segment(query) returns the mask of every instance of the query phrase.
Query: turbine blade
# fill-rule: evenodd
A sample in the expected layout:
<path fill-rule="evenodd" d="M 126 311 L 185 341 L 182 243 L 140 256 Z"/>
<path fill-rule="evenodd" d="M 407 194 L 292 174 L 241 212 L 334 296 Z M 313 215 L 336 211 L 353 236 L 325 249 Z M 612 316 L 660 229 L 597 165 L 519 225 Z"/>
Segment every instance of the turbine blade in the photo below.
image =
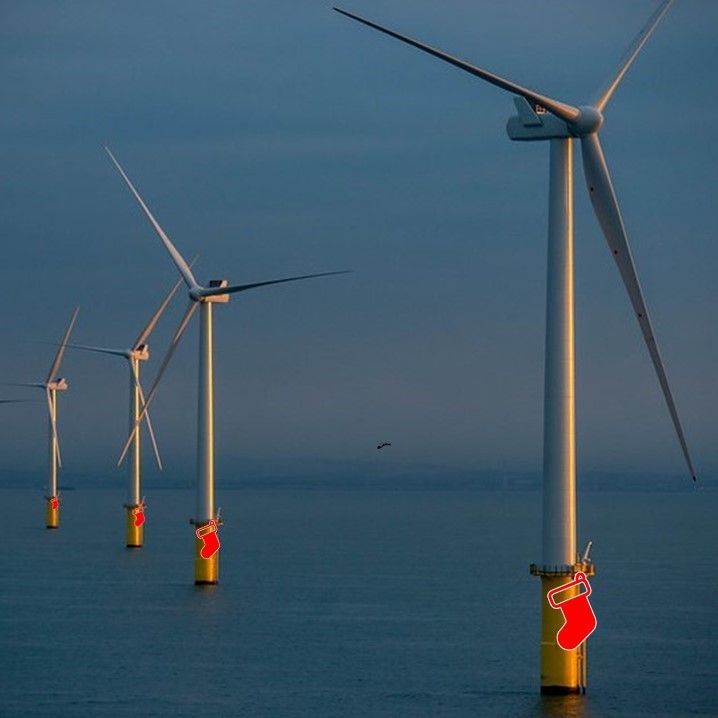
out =
<path fill-rule="evenodd" d="M 156 462 L 159 470 L 163 472 L 163 466 L 160 455 L 154 431 L 149 412 L 146 412 L 145 419 L 147 427 L 150 437 Z M 144 402 L 144 398 L 142 401 Z"/>
<path fill-rule="evenodd" d="M 60 368 L 61 363 L 64 355 L 65 349 L 76 320 L 79 311 L 79 307 L 76 307 L 66 330 L 47 377 L 47 383 L 52 382 Z"/>
<path fill-rule="evenodd" d="M 597 133 L 582 137 L 581 142 L 584 171 L 593 208 L 625 286 L 637 318 L 660 384 L 686 463 L 695 482 L 696 476 L 683 431 L 653 331 L 633 261 L 627 236 L 615 193 L 600 142 Z"/>
<path fill-rule="evenodd" d="M 156 439 L 151 421 L 149 412 L 146 412 L 144 416 L 153 447 L 155 458 L 159 469 L 163 471 L 163 468 Z M 146 405 L 144 393 L 136 371 L 134 365 L 130 362 L 132 376 L 134 385 L 138 391 L 142 408 Z"/>
<path fill-rule="evenodd" d="M 160 238 L 174 263 L 189 288 L 192 289 L 198 286 L 196 281 L 188 265 L 155 218 L 125 172 L 108 147 L 104 147 L 116 168 L 139 204 L 153 228 Z"/>
<path fill-rule="evenodd" d="M 130 433 L 122 451 L 117 466 L 121 464 L 125 457 L 133 439 L 155 396 L 160 382 L 167 367 L 192 316 L 197 306 L 197 302 L 192 301 L 183 316 L 176 332 L 164 357 L 149 393 L 148 393 L 142 410 L 139 417 Z"/>
<path fill-rule="evenodd" d="M 113 349 L 88 345 L 68 343 L 65 346 L 69 348 L 81 350 L 124 357 L 127 355 L 127 350 Z"/>
<path fill-rule="evenodd" d="M 4 382 L 0 384 L 0 386 L 12 386 L 16 387 L 37 388 L 46 389 L 46 383 L 12 383 Z"/>
<path fill-rule="evenodd" d="M 226 287 L 212 288 L 203 288 L 197 293 L 203 297 L 214 296 L 231 293 L 236 293 L 246 291 L 255 288 L 270 285 L 307 279 L 347 273 L 351 273 L 351 270 L 336 271 L 305 275 L 278 279 L 239 285 L 231 285 Z"/>
<path fill-rule="evenodd" d="M 25 403 L 35 403 L 40 400 L 15 399 L 2 399 L 4 400 L 0 400 L 0 404 Z"/>
<path fill-rule="evenodd" d="M 610 80 L 598 95 L 593 105 L 602 113 L 628 70 L 672 4 L 674 0 L 665 0 L 653 14 L 635 38 L 633 42 L 626 52 L 617 70 Z"/>
<path fill-rule="evenodd" d="M 133 349 L 137 349 L 143 344 L 145 344 L 172 298 L 181 285 L 183 280 L 180 278 L 170 290 L 156 311 L 150 318 L 146 325 L 140 333 L 133 345 Z M 190 269 L 198 259 L 196 255 L 189 264 Z"/>
<path fill-rule="evenodd" d="M 398 33 L 359 16 L 336 7 L 333 7 L 335 11 L 423 51 L 455 66 L 500 88 L 524 97 L 529 100 L 542 106 L 558 117 L 568 122 L 575 121 L 580 115 L 579 109 L 568 104 L 555 100 L 533 90 L 526 88 L 500 76 L 471 64 L 411 38 Z"/>
<path fill-rule="evenodd" d="M 50 389 L 46 389 L 46 393 L 49 416 L 54 441 L 57 451 L 58 466 L 62 467 L 59 438 L 58 436 L 56 420 L 53 410 L 53 406 Z"/>

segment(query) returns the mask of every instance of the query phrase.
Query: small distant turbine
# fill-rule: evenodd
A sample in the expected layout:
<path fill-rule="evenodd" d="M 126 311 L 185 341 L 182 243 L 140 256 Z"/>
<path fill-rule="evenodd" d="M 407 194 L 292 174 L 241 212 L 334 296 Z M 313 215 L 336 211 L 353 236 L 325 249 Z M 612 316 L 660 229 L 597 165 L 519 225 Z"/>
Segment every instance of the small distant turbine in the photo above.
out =
<path fill-rule="evenodd" d="M 86 351 L 117 356 L 125 359 L 128 363 L 130 378 L 129 428 L 133 435 L 131 457 L 128 463 L 128 482 L 127 503 L 123 506 L 126 510 L 126 547 L 131 548 L 138 548 L 143 546 L 144 522 L 136 521 L 137 512 L 144 510 L 141 485 L 141 431 L 134 431 L 135 423 L 139 421 L 144 401 L 144 395 L 140 380 L 140 363 L 148 360 L 150 356 L 148 342 L 150 336 L 171 300 L 182 283 L 181 278 L 169 291 L 157 309 L 152 315 L 129 349 L 115 349 L 79 344 L 67 344 L 71 348 Z M 158 468 L 162 470 L 162 464 L 149 413 L 147 412 L 144 417 L 153 448 Z"/>
<path fill-rule="evenodd" d="M 200 307 L 199 375 L 198 408 L 197 475 L 196 513 L 192 522 L 197 528 L 195 546 L 195 584 L 217 584 L 219 577 L 219 550 L 214 551 L 208 559 L 200 555 L 205 543 L 201 537 L 215 532 L 220 523 L 219 516 L 215 513 L 214 496 L 214 440 L 212 304 L 217 303 L 228 303 L 229 295 L 265 286 L 345 273 L 345 271 L 326 272 L 237 285 L 228 285 L 227 280 L 211 280 L 207 286 L 200 285 L 196 280 L 189 266 L 152 214 L 131 181 L 109 149 L 105 148 L 114 165 L 160 239 L 188 288 L 190 303 L 171 342 L 146 399 L 145 405 L 133 427 L 123 450 L 120 461 L 124 458 L 142 419 L 151 404 L 163 375 L 196 308 Z"/>
<path fill-rule="evenodd" d="M 598 134 L 603 122 L 603 112 L 630 66 L 673 2 L 667 0 L 660 5 L 633 42 L 617 70 L 590 105 L 573 106 L 539 93 L 349 12 L 336 8 L 337 12 L 410 45 L 513 94 L 518 115 L 508 119 L 507 132 L 511 140 L 550 142 L 548 257 L 544 415 L 543 530 L 542 564 L 531 566 L 531 571 L 542 578 L 541 690 L 545 693 L 576 693 L 585 688 L 586 668 L 583 644 L 572 651 L 565 651 L 556 644 L 558 614 L 550 609 L 545 598 L 549 590 L 563 584 L 579 571 L 593 575 L 593 563 L 582 561 L 576 550 L 576 489 L 574 317 L 573 182 L 573 140 L 580 140 L 584 171 L 591 203 L 627 291 L 657 376 L 690 475 L 695 482 L 695 472 L 636 273 L 623 221 Z"/>
<path fill-rule="evenodd" d="M 51 529 L 59 528 L 59 516 L 58 469 L 61 465 L 61 458 L 57 427 L 57 392 L 67 391 L 68 387 L 67 380 L 58 376 L 65 350 L 79 311 L 79 306 L 74 311 L 45 381 L 41 383 L 13 383 L 7 385 L 37 388 L 45 390 L 49 417 L 49 475 L 48 494 L 45 498 L 46 502 L 46 528 Z"/>

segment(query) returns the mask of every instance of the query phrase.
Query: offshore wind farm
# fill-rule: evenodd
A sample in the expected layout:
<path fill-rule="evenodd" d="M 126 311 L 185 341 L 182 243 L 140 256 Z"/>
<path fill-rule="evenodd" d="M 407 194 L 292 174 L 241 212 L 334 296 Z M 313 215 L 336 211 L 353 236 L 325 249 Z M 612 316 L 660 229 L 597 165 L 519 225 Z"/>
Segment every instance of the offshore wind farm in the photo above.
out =
<path fill-rule="evenodd" d="M 718 8 L 701 0 L 586 3 L 444 3 L 365 0 L 339 8 L 309 3 L 46 7 L 42 14 L 21 3 L 4 8 L 5 42 L 0 46 L 6 176 L 0 212 L 5 230 L 0 492 L 6 551 L 0 590 L 0 715 L 561 716 L 714 715 L 718 627 L 712 605 L 718 582 L 702 558 L 718 540 L 715 431 L 718 284 L 712 168 L 718 147 L 711 125 L 718 101 L 711 92 Z M 587 191 L 572 187 L 581 166 Z"/>

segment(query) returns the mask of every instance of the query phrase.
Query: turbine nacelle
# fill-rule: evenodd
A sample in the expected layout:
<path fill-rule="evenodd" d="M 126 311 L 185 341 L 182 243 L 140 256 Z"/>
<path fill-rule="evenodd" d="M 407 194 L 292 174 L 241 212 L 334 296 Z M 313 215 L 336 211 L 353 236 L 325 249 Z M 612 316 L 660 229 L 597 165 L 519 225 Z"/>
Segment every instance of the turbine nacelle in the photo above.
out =
<path fill-rule="evenodd" d="M 149 360 L 150 356 L 149 348 L 147 344 L 140 344 L 140 345 L 131 350 L 127 351 L 127 358 L 131 360 L 145 361 Z"/>
<path fill-rule="evenodd" d="M 198 302 L 223 303 L 228 303 L 230 298 L 229 294 L 215 294 L 207 295 L 204 291 L 208 289 L 213 291 L 219 288 L 229 287 L 228 280 L 224 279 L 218 279 L 216 280 L 210 280 L 207 287 L 198 287 L 190 289 L 189 295 L 192 300 Z"/>
<path fill-rule="evenodd" d="M 46 389 L 52 391 L 65 391 L 69 389 L 68 381 L 64 378 L 60 378 L 56 380 L 48 383 L 47 382 Z"/>
<path fill-rule="evenodd" d="M 580 138 L 598 132 L 603 123 L 603 114 L 593 106 L 581 106 L 578 110 L 578 117 L 574 120 L 566 121 L 556 116 L 550 111 L 535 103 L 530 102 L 522 96 L 514 96 L 514 101 L 518 114 L 509 118 L 506 127 L 507 133 L 510 139 L 516 141 L 542 141 L 554 139 Z"/>
<path fill-rule="evenodd" d="M 507 122 L 506 129 L 509 138 L 514 141 L 543 141 L 553 139 L 560 139 L 573 137 L 566 122 L 550 113 L 540 106 L 532 103 L 522 96 L 514 96 L 514 101 L 518 114 L 509 118 Z"/>

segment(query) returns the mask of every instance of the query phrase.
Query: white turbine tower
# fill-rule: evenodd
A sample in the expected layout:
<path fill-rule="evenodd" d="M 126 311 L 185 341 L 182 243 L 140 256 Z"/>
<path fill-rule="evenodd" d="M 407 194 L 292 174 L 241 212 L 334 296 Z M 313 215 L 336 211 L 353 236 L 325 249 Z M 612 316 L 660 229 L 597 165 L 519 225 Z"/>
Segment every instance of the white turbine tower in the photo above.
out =
<path fill-rule="evenodd" d="M 142 418 L 146 413 L 154 397 L 165 370 L 197 306 L 200 310 L 199 373 L 198 410 L 196 513 L 192 522 L 196 527 L 195 556 L 194 571 L 196 584 L 217 584 L 219 577 L 219 543 L 215 532 L 220 522 L 214 506 L 214 428 L 212 304 L 229 302 L 229 295 L 264 286 L 344 273 L 335 271 L 284 278 L 239 285 L 228 285 L 227 280 L 211 280 L 207 286 L 200 285 L 196 280 L 189 266 L 152 214 L 133 184 L 109 149 L 105 148 L 110 158 L 165 247 L 188 289 L 190 304 L 181 320 L 146 399 L 145 405 L 136 422 L 122 452 L 121 461 L 127 451 Z M 213 539 L 216 549 L 207 556 L 208 536 Z"/>
<path fill-rule="evenodd" d="M 543 522 L 542 562 L 531 567 L 532 573 L 542 578 L 541 690 L 545 693 L 576 693 L 585 688 L 585 643 L 570 652 L 557 646 L 556 633 L 561 624 L 560 613 L 548 607 L 546 596 L 549 590 L 563 584 L 578 571 L 594 574 L 593 564 L 578 557 L 576 549 L 575 428 L 573 198 L 573 140 L 580 140 L 585 176 L 592 205 L 627 291 L 652 361 L 689 471 L 695 482 L 695 473 L 637 277 L 624 225 L 598 135 L 603 122 L 603 113 L 620 82 L 672 2 L 668 0 L 662 3 L 633 42 L 618 69 L 590 105 L 574 106 L 546 96 L 351 13 L 335 8 L 341 14 L 424 51 L 514 95 L 518 115 L 508 119 L 507 130 L 510 139 L 520 141 L 548 141 L 550 145 L 548 253 L 544 417 Z"/>
<path fill-rule="evenodd" d="M 60 506 L 58 484 L 58 468 L 62 466 L 57 428 L 57 392 L 66 391 L 68 387 L 67 380 L 58 376 L 65 350 L 79 311 L 79 306 L 74 311 L 63 337 L 45 381 L 36 383 L 14 383 L 9 385 L 43 389 L 46 395 L 49 419 L 49 472 L 48 493 L 45 497 L 46 503 L 46 528 L 51 529 L 59 528 Z"/>
<path fill-rule="evenodd" d="M 121 357 L 127 361 L 130 379 L 129 428 L 133 435 L 131 457 L 128 463 L 128 482 L 126 510 L 126 547 L 131 548 L 139 548 L 143 546 L 144 528 L 144 503 L 141 486 L 141 431 L 134 432 L 135 423 L 138 422 L 144 405 L 144 396 L 140 380 L 140 372 L 141 362 L 147 361 L 150 356 L 148 342 L 150 336 L 175 293 L 182 283 L 181 278 L 170 290 L 137 337 L 129 349 L 117 349 L 77 344 L 67 344 L 71 348 Z M 161 460 L 149 413 L 145 413 L 144 417 L 150 437 L 158 467 L 162 469 Z"/>

